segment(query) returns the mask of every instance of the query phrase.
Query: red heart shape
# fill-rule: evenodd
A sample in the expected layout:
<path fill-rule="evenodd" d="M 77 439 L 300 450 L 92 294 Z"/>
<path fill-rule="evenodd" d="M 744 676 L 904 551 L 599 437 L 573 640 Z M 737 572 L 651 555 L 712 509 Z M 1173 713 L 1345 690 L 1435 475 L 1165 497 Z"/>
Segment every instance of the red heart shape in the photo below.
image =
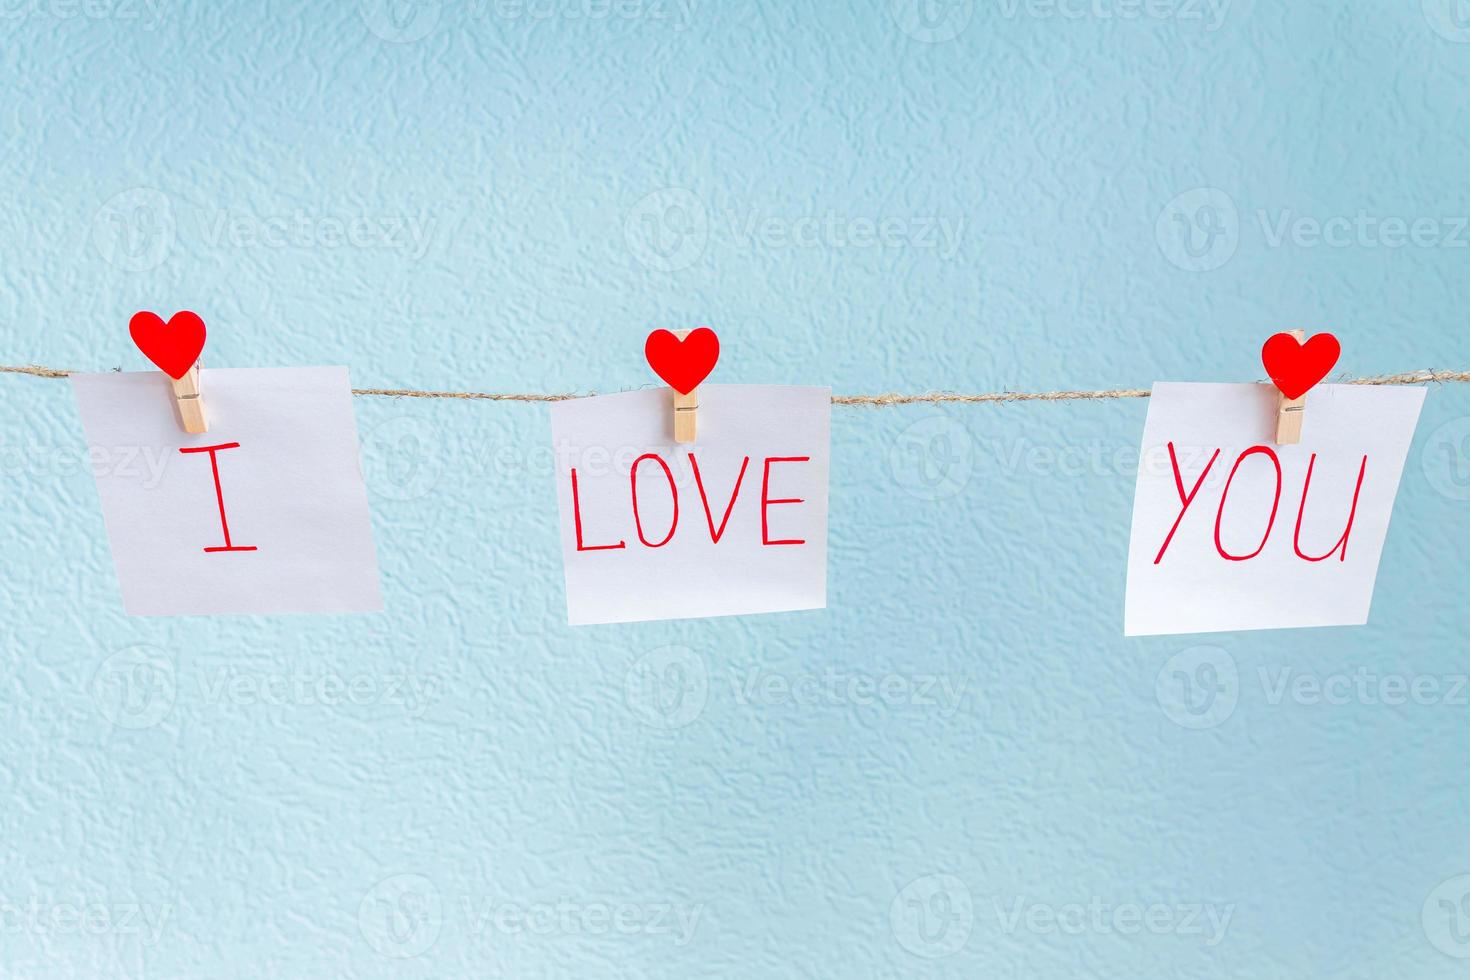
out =
<path fill-rule="evenodd" d="M 176 380 L 182 378 L 198 360 L 206 339 L 205 325 L 197 315 L 189 311 L 179 311 L 166 324 L 156 313 L 141 311 L 133 316 L 130 322 L 130 334 L 135 344 L 157 367 Z"/>
<path fill-rule="evenodd" d="M 711 373 L 719 357 L 720 348 L 717 336 L 711 328 L 701 327 L 691 332 L 682 341 L 672 332 L 662 329 L 654 331 L 648 336 L 645 347 L 645 356 L 656 374 L 671 387 L 682 394 L 689 394 Z"/>
<path fill-rule="evenodd" d="M 1262 351 L 1263 363 L 1271 380 L 1288 399 L 1300 398 L 1324 378 L 1337 362 L 1341 352 L 1339 341 L 1330 333 L 1315 334 L 1303 344 L 1289 333 L 1278 333 L 1267 340 Z"/>

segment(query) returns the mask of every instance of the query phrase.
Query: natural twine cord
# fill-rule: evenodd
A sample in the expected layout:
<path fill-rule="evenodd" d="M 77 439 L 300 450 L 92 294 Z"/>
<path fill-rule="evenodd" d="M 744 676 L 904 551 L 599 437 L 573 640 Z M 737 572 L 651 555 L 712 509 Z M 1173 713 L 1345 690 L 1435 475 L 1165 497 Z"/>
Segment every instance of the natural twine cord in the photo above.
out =
<path fill-rule="evenodd" d="M 914 404 L 1105 400 L 1146 398 L 1151 395 L 1148 389 L 1115 389 L 1086 391 L 955 393 L 938 392 L 921 394 L 833 395 L 832 404 L 881 407 Z M 438 399 L 462 399 L 513 402 L 555 402 L 587 397 L 580 394 L 509 393 L 366 388 L 353 390 L 353 395 Z M 1376 386 L 1430 383 L 1470 383 L 1470 371 L 1442 371 L 1424 370 L 1392 375 L 1347 379 L 1336 383 Z M 20 374 L 46 378 L 64 378 L 75 372 L 40 366 L 0 366 L 0 373 Z"/>

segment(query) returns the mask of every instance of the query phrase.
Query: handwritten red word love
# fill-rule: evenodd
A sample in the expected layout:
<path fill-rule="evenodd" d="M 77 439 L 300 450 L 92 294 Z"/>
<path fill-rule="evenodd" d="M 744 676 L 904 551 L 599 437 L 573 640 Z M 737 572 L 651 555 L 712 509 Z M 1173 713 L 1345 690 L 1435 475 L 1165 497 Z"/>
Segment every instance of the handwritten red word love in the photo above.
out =
<path fill-rule="evenodd" d="M 1283 474 L 1280 459 L 1270 446 L 1256 445 L 1242 452 L 1237 458 L 1221 493 L 1214 526 L 1214 545 L 1220 557 L 1232 561 L 1247 561 L 1261 554 L 1270 538 L 1278 513 L 1283 487 Z M 1247 555 L 1228 552 L 1222 542 L 1222 528 L 1231 487 L 1236 474 L 1247 460 L 1255 456 L 1264 456 L 1275 469 L 1275 486 L 1271 512 L 1258 547 Z M 1321 562 L 1337 554 L 1340 562 L 1346 562 L 1348 546 L 1368 461 L 1364 454 L 1352 497 L 1352 503 L 1342 535 L 1330 550 L 1319 556 L 1308 555 L 1302 550 L 1301 539 L 1302 526 L 1317 456 L 1313 453 L 1304 479 L 1293 539 L 1293 550 L 1300 559 L 1310 562 Z M 1160 564 L 1186 515 L 1198 496 L 1207 476 L 1220 456 L 1221 450 L 1217 448 L 1191 489 L 1187 493 L 1174 445 L 1171 441 L 1168 448 L 1175 483 L 1181 504 L 1181 510 L 1157 554 L 1153 564 Z"/>
<path fill-rule="evenodd" d="M 680 520 L 680 501 L 678 488 L 668 463 L 658 453 L 647 453 L 637 458 L 632 465 L 629 478 L 632 515 L 638 540 L 647 548 L 655 549 L 665 546 L 674 538 Z M 657 464 L 665 476 L 672 505 L 672 515 L 668 529 L 661 539 L 653 542 L 646 536 L 639 504 L 639 468 L 645 464 Z M 768 457 L 764 458 L 761 494 L 761 533 L 763 546 L 800 546 L 807 542 L 803 539 L 774 539 L 770 538 L 769 513 L 772 506 L 803 504 L 802 498 L 771 498 L 770 493 L 772 465 L 810 462 L 810 456 L 795 457 Z M 739 473 L 717 529 L 695 453 L 689 452 L 688 456 L 707 524 L 711 542 L 717 545 L 725 533 L 751 459 L 748 455 L 743 458 Z M 577 552 L 587 552 L 625 549 L 627 540 L 619 540 L 614 544 L 587 545 L 585 541 L 577 469 L 572 467 L 570 473 Z"/>

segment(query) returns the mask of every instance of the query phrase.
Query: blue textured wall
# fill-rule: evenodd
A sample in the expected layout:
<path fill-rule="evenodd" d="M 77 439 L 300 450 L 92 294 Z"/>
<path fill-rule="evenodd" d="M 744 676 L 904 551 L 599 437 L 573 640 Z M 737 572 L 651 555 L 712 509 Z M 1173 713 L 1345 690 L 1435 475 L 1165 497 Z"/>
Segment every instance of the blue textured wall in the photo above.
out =
<path fill-rule="evenodd" d="M 1470 388 L 1433 391 L 1407 468 L 1369 628 L 1124 641 L 1121 632 L 1125 551 L 1142 403 L 835 411 L 828 612 L 575 630 L 565 627 L 546 412 L 538 406 L 357 400 L 388 613 L 367 617 L 150 620 L 124 618 L 71 394 L 62 382 L 1 377 L 0 974 L 7 977 L 622 976 L 1455 977 L 1470 953 L 1464 754 L 1470 529 Z M 1259 378 L 1260 340 L 1279 327 L 1334 328 L 1350 374 L 1468 366 L 1470 10 L 1462 3 L 955 0 L 789 4 L 702 0 L 368 0 L 358 3 L 0 0 L 0 362 L 142 369 L 124 326 L 137 308 L 200 310 L 217 367 L 348 363 L 358 385 L 602 391 L 648 381 L 640 344 L 649 327 L 714 324 L 726 342 L 719 381 L 829 384 L 838 391 L 1084 387 Z"/>

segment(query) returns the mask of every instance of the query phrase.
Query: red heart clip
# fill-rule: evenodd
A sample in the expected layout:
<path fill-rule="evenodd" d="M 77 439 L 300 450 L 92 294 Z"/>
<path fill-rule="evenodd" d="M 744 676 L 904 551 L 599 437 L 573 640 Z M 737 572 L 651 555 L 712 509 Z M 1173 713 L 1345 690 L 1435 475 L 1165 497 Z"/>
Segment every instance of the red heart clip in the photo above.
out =
<path fill-rule="evenodd" d="M 720 350 L 718 338 L 713 329 L 702 327 L 692 331 L 681 341 L 674 333 L 663 329 L 655 330 L 648 336 L 645 347 L 646 358 L 656 374 L 667 384 L 681 394 L 688 394 L 710 375 L 717 362 Z"/>
<path fill-rule="evenodd" d="M 1289 400 L 1300 398 L 1323 379 L 1338 361 L 1341 351 L 1340 344 L 1336 337 L 1329 333 L 1315 334 L 1303 344 L 1289 333 L 1278 333 L 1267 340 L 1262 351 L 1263 363 L 1271 380 Z"/>
<path fill-rule="evenodd" d="M 183 378 L 198 359 L 206 339 L 205 323 L 191 311 L 179 311 L 166 324 L 157 314 L 142 310 L 131 318 L 130 333 L 134 342 L 150 361 L 175 380 Z"/>

